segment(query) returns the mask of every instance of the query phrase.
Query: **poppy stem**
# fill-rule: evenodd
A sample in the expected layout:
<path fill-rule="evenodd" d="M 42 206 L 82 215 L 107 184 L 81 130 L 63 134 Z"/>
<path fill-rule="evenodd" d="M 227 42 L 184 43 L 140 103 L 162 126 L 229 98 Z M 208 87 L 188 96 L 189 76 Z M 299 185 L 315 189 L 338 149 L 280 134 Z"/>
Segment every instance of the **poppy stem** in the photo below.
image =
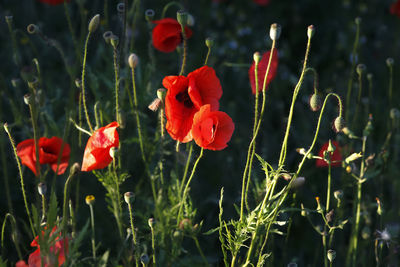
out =
<path fill-rule="evenodd" d="M 91 221 L 92 235 L 91 239 L 92 249 L 92 256 L 95 262 L 96 260 L 96 253 L 95 236 L 95 226 L 94 213 L 93 204 L 91 204 L 89 205 L 90 211 Z"/>
<path fill-rule="evenodd" d="M 210 47 L 209 45 L 208 50 L 204 64 L 204 66 L 206 66 L 208 62 L 209 57 L 211 52 L 211 45 Z"/>
<path fill-rule="evenodd" d="M 152 244 L 152 248 L 153 256 L 152 254 L 153 262 L 153 266 L 157 266 L 156 263 L 156 257 L 155 242 L 155 237 L 154 228 L 152 224 L 149 224 L 151 231 Z"/>
<path fill-rule="evenodd" d="M 184 172 L 180 187 L 179 188 L 178 195 L 181 195 L 183 188 L 184 184 L 186 181 L 186 179 L 192 155 L 193 146 L 193 142 L 190 142 L 189 149 L 189 151 L 187 159 L 185 166 Z"/>
<path fill-rule="evenodd" d="M 42 221 L 45 221 L 46 211 L 46 201 L 44 193 L 42 196 L 41 194 L 42 206 Z"/>
<path fill-rule="evenodd" d="M 185 186 L 179 207 L 179 209 L 177 219 L 177 225 L 179 225 L 180 220 L 183 207 L 184 204 L 188 193 L 189 185 L 193 177 L 196 170 L 198 164 L 203 155 L 203 153 L 204 149 L 202 147 L 200 153 L 193 166 L 191 174 Z"/>
<path fill-rule="evenodd" d="M 138 135 L 140 148 L 142 156 L 142 161 L 143 159 L 144 164 L 147 164 L 144 148 L 143 138 L 142 135 L 142 131 L 139 114 L 138 109 L 138 103 L 136 90 L 135 73 L 135 68 L 131 68 L 132 83 L 134 102 L 134 111 L 136 120 Z"/>
<path fill-rule="evenodd" d="M 186 66 L 187 54 L 187 40 L 185 31 L 184 27 L 181 27 L 182 31 L 183 47 L 183 55 L 182 64 L 180 72 L 179 76 L 184 75 L 184 71 Z"/>
<path fill-rule="evenodd" d="M 22 171 L 21 164 L 18 157 L 17 152 L 15 145 L 15 143 L 8 128 L 8 124 L 4 122 L 3 126 L 9 138 L 12 148 L 13 148 L 14 156 L 16 160 L 18 168 L 20 179 L 22 193 L 25 207 L 26 211 L 29 221 L 31 229 L 33 236 L 36 236 L 35 228 L 34 228 L 30 212 L 28 205 L 25 191 L 24 186 L 23 172 Z"/>
<path fill-rule="evenodd" d="M 174 5 L 180 9 L 183 9 L 183 6 L 181 5 L 182 4 L 176 1 L 172 1 L 170 2 L 164 6 L 161 17 L 162 19 L 165 18 L 166 13 L 168 9 L 172 6 L 174 6 Z"/>
<path fill-rule="evenodd" d="M 120 125 L 121 123 L 120 115 L 119 100 L 119 63 L 118 56 L 119 58 L 118 51 L 118 50 L 116 46 L 113 46 L 113 61 L 114 65 L 115 83 L 115 104 L 116 120 Z"/>
<path fill-rule="evenodd" d="M 89 31 L 85 42 L 84 51 L 83 63 L 81 79 L 82 99 L 84 110 L 84 111 L 88 126 L 89 126 L 90 132 L 93 132 L 93 128 L 91 123 L 90 122 L 89 116 L 86 103 L 85 83 L 85 74 L 86 66 L 87 52 L 87 48 L 91 32 Z"/>
<path fill-rule="evenodd" d="M 389 87 L 388 85 L 389 93 L 388 92 L 389 99 L 389 107 L 392 108 L 392 104 L 393 88 L 393 64 L 387 64 L 389 69 Z"/>
<path fill-rule="evenodd" d="M 11 218 L 9 220 L 11 225 L 12 231 L 15 234 L 17 234 L 17 226 L 16 221 L 14 217 L 11 213 L 7 213 L 4 218 L 1 231 L 1 247 L 4 248 L 4 235 L 7 218 Z M 22 255 L 17 239 L 13 238 L 11 238 L 16 248 L 19 258 L 22 259 Z"/>
<path fill-rule="evenodd" d="M 80 46 L 79 46 L 76 38 L 74 29 L 72 23 L 67 4 L 67 1 L 64 1 L 64 8 L 65 14 L 67 21 L 68 26 L 72 39 L 76 54 L 77 57 L 80 63 L 82 63 L 82 58 L 80 52 Z"/>
<path fill-rule="evenodd" d="M 36 158 L 35 162 L 36 170 L 35 176 L 36 175 L 40 180 L 41 176 L 41 170 L 40 161 L 38 139 L 37 130 L 38 132 L 37 123 L 37 112 L 34 103 L 37 101 L 33 100 L 35 101 L 29 101 L 28 105 L 30 113 L 33 131 L 34 139 L 35 156 Z M 31 90 L 32 94 L 30 97 L 32 98 L 36 98 L 36 91 L 34 87 L 30 85 Z"/>

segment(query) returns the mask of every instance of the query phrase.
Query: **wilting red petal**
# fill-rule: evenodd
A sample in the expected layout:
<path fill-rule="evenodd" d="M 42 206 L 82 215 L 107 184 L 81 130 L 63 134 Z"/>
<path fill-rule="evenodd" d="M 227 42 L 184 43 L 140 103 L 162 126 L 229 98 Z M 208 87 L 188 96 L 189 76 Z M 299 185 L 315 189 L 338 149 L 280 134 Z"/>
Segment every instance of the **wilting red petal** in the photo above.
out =
<path fill-rule="evenodd" d="M 177 20 L 170 18 L 166 18 L 152 22 L 158 24 L 154 28 L 152 33 L 153 45 L 156 49 L 162 52 L 168 53 L 169 52 L 173 52 L 176 48 L 182 41 L 181 32 L 181 27 Z M 187 38 L 190 38 L 192 35 L 192 31 L 187 27 L 185 27 L 185 33 Z"/>
<path fill-rule="evenodd" d="M 259 92 L 262 91 L 266 72 L 268 65 L 270 55 L 270 51 L 264 53 L 258 65 L 258 88 Z M 274 50 L 274 52 L 272 56 L 271 64 L 267 79 L 266 85 L 266 89 L 271 81 L 274 79 L 277 73 L 278 61 L 278 54 L 277 50 Z M 253 63 L 250 68 L 249 71 L 249 78 L 253 94 L 257 93 L 256 92 L 255 73 L 255 63 L 253 60 Z"/>
<path fill-rule="evenodd" d="M 213 150 L 221 150 L 227 147 L 227 143 L 230 140 L 234 130 L 234 124 L 231 118 L 225 113 L 221 111 L 211 111 L 211 108 L 209 104 L 202 106 L 200 110 L 196 113 L 193 119 L 193 123 L 192 132 L 193 138 L 197 145 L 203 148 Z"/>
<path fill-rule="evenodd" d="M 103 169 L 111 163 L 112 159 L 109 152 L 112 147 L 119 147 L 119 137 L 118 133 L 115 129 L 120 125 L 116 122 L 112 122 L 106 126 L 98 129 L 92 135 L 89 139 L 86 146 L 83 159 L 81 171 L 90 171 L 96 169 Z"/>
<path fill-rule="evenodd" d="M 336 141 L 331 141 L 332 145 L 335 146 L 335 150 L 331 156 L 331 162 L 332 160 L 331 166 L 333 167 L 337 167 L 341 166 L 342 157 L 340 151 L 341 149 L 338 142 Z M 319 167 L 326 167 L 330 166 L 328 164 L 325 160 L 321 159 L 316 159 L 316 166 Z M 329 145 L 329 142 L 326 142 L 321 148 L 318 154 L 319 157 L 323 158 L 324 156 L 324 151 L 326 151 Z"/>

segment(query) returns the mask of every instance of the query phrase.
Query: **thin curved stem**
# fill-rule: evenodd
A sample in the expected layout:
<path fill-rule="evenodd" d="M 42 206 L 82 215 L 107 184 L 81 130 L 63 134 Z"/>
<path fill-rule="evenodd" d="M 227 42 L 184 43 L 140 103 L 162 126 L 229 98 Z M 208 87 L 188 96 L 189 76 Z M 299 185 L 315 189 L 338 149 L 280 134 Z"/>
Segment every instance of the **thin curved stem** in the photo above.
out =
<path fill-rule="evenodd" d="M 85 40 L 84 53 L 83 63 L 81 79 L 82 86 L 81 84 L 82 92 L 82 99 L 84 110 L 84 111 L 88 126 L 89 126 L 90 132 L 93 132 L 93 128 L 89 118 L 86 102 L 85 83 L 85 74 L 86 66 L 87 52 L 87 48 L 91 32 L 89 31 L 87 35 L 86 42 Z"/>
<path fill-rule="evenodd" d="M 170 7 L 175 5 L 176 6 L 180 9 L 183 9 L 183 7 L 179 2 L 175 1 L 172 1 L 170 2 L 164 6 L 162 13 L 161 18 L 164 18 L 167 11 Z"/>
<path fill-rule="evenodd" d="M 133 68 L 131 68 L 132 84 L 133 89 L 134 107 L 134 111 L 136 120 L 138 135 L 140 148 L 142 156 L 142 159 L 145 164 L 147 164 L 147 163 L 144 150 L 144 145 L 143 141 L 141 125 L 139 116 L 138 107 L 138 103 L 136 90 L 135 73 L 135 69 Z"/>

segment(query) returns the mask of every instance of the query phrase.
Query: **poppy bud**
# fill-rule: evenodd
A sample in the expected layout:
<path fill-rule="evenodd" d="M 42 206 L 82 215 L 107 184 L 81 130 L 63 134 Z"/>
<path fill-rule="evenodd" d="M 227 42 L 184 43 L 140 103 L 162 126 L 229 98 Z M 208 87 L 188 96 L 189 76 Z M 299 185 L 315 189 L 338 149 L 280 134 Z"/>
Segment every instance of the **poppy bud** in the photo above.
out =
<path fill-rule="evenodd" d="M 210 49 L 214 46 L 214 39 L 210 37 L 206 38 L 205 42 L 206 46 Z"/>
<path fill-rule="evenodd" d="M 24 102 L 26 105 L 30 105 L 33 104 L 33 98 L 31 94 L 29 93 L 27 94 L 25 94 L 24 97 Z"/>
<path fill-rule="evenodd" d="M 45 183 L 42 182 L 38 184 L 38 191 L 41 196 L 44 196 L 45 195 L 47 191 L 47 187 Z"/>
<path fill-rule="evenodd" d="M 179 229 L 184 230 L 190 230 L 192 226 L 192 223 L 190 219 L 185 218 L 185 219 L 182 220 L 179 224 Z"/>
<path fill-rule="evenodd" d="M 149 218 L 148 220 L 148 224 L 150 228 L 153 228 L 155 224 L 155 219 L 153 218 Z"/>
<path fill-rule="evenodd" d="M 33 24 L 29 24 L 27 27 L 27 32 L 30 34 L 34 34 L 38 32 L 39 31 L 39 27 L 37 25 Z"/>
<path fill-rule="evenodd" d="M 77 78 L 76 80 L 75 78 L 75 86 L 79 89 L 81 89 L 82 83 L 82 81 L 81 80 Z"/>
<path fill-rule="evenodd" d="M 113 47 L 114 48 L 116 48 L 117 47 L 119 43 L 119 39 L 118 36 L 117 36 L 113 34 L 110 38 L 110 42 Z"/>
<path fill-rule="evenodd" d="M 149 262 L 149 258 L 147 254 L 142 254 L 140 258 L 141 263 L 145 266 L 147 266 L 147 265 Z"/>
<path fill-rule="evenodd" d="M 336 118 L 334 122 L 334 128 L 335 132 L 341 132 L 344 128 L 346 123 L 345 122 L 344 118 L 340 116 Z"/>
<path fill-rule="evenodd" d="M 95 197 L 92 195 L 87 195 L 85 198 L 85 200 L 86 204 L 91 206 L 92 205 L 95 203 Z"/>
<path fill-rule="evenodd" d="M 111 147 L 109 151 L 109 153 L 110 157 L 114 159 L 118 154 L 119 153 L 119 149 L 116 147 Z"/>
<path fill-rule="evenodd" d="M 111 36 L 113 36 L 113 35 L 112 31 L 106 31 L 105 33 L 104 31 L 103 37 L 107 44 L 111 43 L 110 42 Z"/>
<path fill-rule="evenodd" d="M 366 71 L 366 67 L 365 64 L 358 64 L 356 68 L 356 70 L 359 76 L 360 74 L 360 76 Z"/>
<path fill-rule="evenodd" d="M 390 111 L 390 117 L 392 120 L 399 119 L 400 117 L 400 111 L 398 109 L 394 108 L 393 107 Z"/>
<path fill-rule="evenodd" d="M 333 153 L 335 150 L 336 148 L 332 143 L 330 139 L 329 142 L 328 147 L 326 151 L 330 153 Z"/>
<path fill-rule="evenodd" d="M 281 173 L 279 177 L 280 177 L 287 181 L 290 181 L 292 177 L 289 173 Z"/>
<path fill-rule="evenodd" d="M 298 153 L 301 155 L 305 155 L 307 151 L 303 148 L 297 148 L 296 151 Z"/>
<path fill-rule="evenodd" d="M 255 52 L 253 55 L 253 59 L 256 65 L 259 63 L 262 57 L 260 53 L 259 52 Z"/>
<path fill-rule="evenodd" d="M 322 104 L 322 100 L 319 94 L 315 93 L 310 97 L 309 102 L 309 104 L 312 111 L 317 111 L 321 108 Z"/>
<path fill-rule="evenodd" d="M 117 8 L 117 12 L 121 13 L 125 12 L 125 4 L 123 3 L 118 3 Z"/>
<path fill-rule="evenodd" d="M 274 23 L 272 24 L 271 24 L 270 28 L 270 32 L 269 32 L 271 40 L 273 40 L 274 41 L 279 39 L 281 32 L 281 26 L 279 24 L 275 23 Z"/>
<path fill-rule="evenodd" d="M 147 9 L 145 12 L 145 17 L 148 22 L 152 21 L 154 17 L 155 13 L 153 9 Z"/>
<path fill-rule="evenodd" d="M 336 200 L 340 201 L 343 197 L 344 194 L 342 190 L 338 190 L 334 191 L 334 196 Z"/>
<path fill-rule="evenodd" d="M 394 64 L 394 59 L 392 58 L 387 58 L 386 61 L 386 63 L 388 67 L 392 67 Z"/>
<path fill-rule="evenodd" d="M 80 172 L 81 168 L 80 164 L 76 162 L 76 163 L 73 164 L 70 168 L 70 176 L 71 176 L 75 175 Z"/>
<path fill-rule="evenodd" d="M 135 194 L 132 192 L 126 192 L 124 195 L 124 199 L 125 201 L 128 205 L 133 203 L 135 198 Z"/>
<path fill-rule="evenodd" d="M 99 25 L 100 21 L 100 16 L 101 15 L 97 14 L 90 20 L 89 24 L 88 29 L 90 33 L 92 33 L 96 31 Z"/>
<path fill-rule="evenodd" d="M 358 25 L 361 23 L 362 19 L 360 17 L 356 17 L 355 19 L 355 23 Z"/>
<path fill-rule="evenodd" d="M 128 61 L 130 68 L 134 69 L 134 67 L 135 69 L 138 63 L 138 58 L 136 54 L 132 53 L 132 55 L 131 53 L 128 59 Z"/>
<path fill-rule="evenodd" d="M 181 25 L 182 31 L 186 25 L 187 26 L 188 17 L 188 13 L 187 12 L 183 10 L 179 10 L 177 13 L 177 19 L 178 23 Z"/>
<path fill-rule="evenodd" d="M 331 249 L 327 251 L 327 257 L 330 262 L 333 262 L 336 257 L 336 251 Z"/>
<path fill-rule="evenodd" d="M 167 92 L 165 88 L 159 88 L 157 91 L 157 95 L 158 99 L 161 99 L 159 100 L 164 101 L 165 97 Z"/>
<path fill-rule="evenodd" d="M 368 73 L 367 75 L 367 79 L 370 81 L 372 81 L 373 77 L 373 74 L 372 73 Z"/>
<path fill-rule="evenodd" d="M 307 34 L 307 35 L 310 40 L 313 36 L 315 31 L 315 29 L 314 25 L 310 25 L 309 27 L 308 25 Z"/>

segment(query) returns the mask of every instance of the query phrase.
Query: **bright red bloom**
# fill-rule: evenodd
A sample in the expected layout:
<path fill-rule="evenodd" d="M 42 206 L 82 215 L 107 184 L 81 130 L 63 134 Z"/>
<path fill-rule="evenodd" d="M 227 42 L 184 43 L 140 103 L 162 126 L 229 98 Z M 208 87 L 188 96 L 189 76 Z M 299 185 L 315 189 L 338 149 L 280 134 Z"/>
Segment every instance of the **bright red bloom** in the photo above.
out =
<path fill-rule="evenodd" d="M 396 16 L 400 17 L 400 0 L 398 0 L 390 6 L 390 12 L 392 15 L 396 15 Z"/>
<path fill-rule="evenodd" d="M 227 143 L 230 140 L 234 130 L 234 124 L 231 118 L 225 113 L 221 111 L 211 111 L 211 106 L 208 104 L 201 107 L 199 111 L 194 115 L 193 121 L 192 132 L 193 138 L 197 145 L 203 148 L 211 150 L 221 150 L 227 147 Z"/>
<path fill-rule="evenodd" d="M 158 50 L 166 53 L 173 52 L 180 43 L 182 42 L 181 27 L 177 20 L 172 18 L 166 18 L 152 22 L 158 25 L 156 25 L 153 30 L 152 33 L 153 46 Z M 190 28 L 185 27 L 185 32 L 186 38 L 190 38 L 192 36 L 192 32 Z"/>
<path fill-rule="evenodd" d="M 119 137 L 118 133 L 115 129 L 120 125 L 116 122 L 112 122 L 106 126 L 102 127 L 97 130 L 93 132 L 92 136 L 88 140 L 84 153 L 81 171 L 89 171 L 97 169 L 102 169 L 108 166 L 112 162 L 112 158 L 109 153 L 111 148 L 119 146 Z"/>
<path fill-rule="evenodd" d="M 269 4 L 270 2 L 270 0 L 253 0 L 253 2 L 260 6 L 265 6 Z"/>
<path fill-rule="evenodd" d="M 37 235 L 31 243 L 31 247 L 38 247 L 34 252 L 30 254 L 28 261 L 29 267 L 41 267 L 41 259 L 43 256 L 44 260 L 43 266 L 46 267 L 61 266 L 65 261 L 65 252 L 68 252 L 68 239 L 61 239 L 61 233 L 58 233 L 54 240 L 54 244 L 50 246 L 48 253 L 45 255 L 41 255 L 41 249 L 38 242 L 39 237 Z M 52 236 L 57 229 L 55 226 L 50 234 L 50 238 L 54 238 Z M 42 236 L 44 234 L 42 231 Z"/>
<path fill-rule="evenodd" d="M 258 65 L 258 88 L 259 92 L 261 92 L 263 88 L 264 81 L 265 75 L 268 65 L 270 55 L 270 51 L 264 53 Z M 278 61 L 278 53 L 275 49 L 272 57 L 271 64 L 267 79 L 266 86 L 266 91 L 269 84 L 275 77 L 277 73 Z M 255 75 L 255 63 L 253 60 L 253 63 L 249 70 L 249 78 L 253 94 L 257 93 L 256 92 Z"/>
<path fill-rule="evenodd" d="M 173 139 L 184 143 L 192 140 L 191 130 L 193 121 L 194 114 L 205 104 L 210 104 L 212 110 L 219 110 L 219 100 L 222 95 L 222 88 L 219 80 L 213 68 L 206 66 L 204 66 L 190 73 L 186 76 L 168 76 L 163 79 L 163 85 L 167 90 L 165 101 L 165 112 L 167 119 L 166 129 Z"/>
<path fill-rule="evenodd" d="M 60 164 L 58 165 L 58 158 L 63 144 L 63 140 L 58 137 L 47 138 L 42 136 L 38 141 L 39 153 L 39 160 L 40 164 L 49 164 L 52 170 L 59 175 L 63 174 L 67 168 L 70 157 L 70 147 L 68 143 L 64 143 L 64 147 L 61 156 L 60 160 Z M 28 139 L 21 142 L 17 145 L 17 155 L 21 158 L 21 163 L 31 169 L 35 175 L 37 175 L 36 164 L 36 152 L 34 144 L 34 139 Z M 59 170 L 57 171 L 57 165 Z"/>
<path fill-rule="evenodd" d="M 20 260 L 16 263 L 15 267 L 29 267 L 24 260 Z"/>
<path fill-rule="evenodd" d="M 330 158 L 332 162 L 331 165 L 333 167 L 337 167 L 341 166 L 342 157 L 341 154 L 341 149 L 338 142 L 336 141 L 331 141 L 332 144 L 335 148 L 335 150 L 332 154 L 331 152 Z M 329 145 L 329 142 L 326 142 L 321 148 L 318 154 L 319 157 L 324 158 L 324 151 L 326 151 Z M 317 159 L 316 162 L 316 166 L 319 167 L 327 167 L 329 166 L 327 162 L 323 159 Z"/>
<path fill-rule="evenodd" d="M 64 2 L 64 0 L 39 0 L 39 2 L 51 5 L 56 5 L 63 4 Z M 68 2 L 71 0 L 66 0 L 66 2 Z"/>

